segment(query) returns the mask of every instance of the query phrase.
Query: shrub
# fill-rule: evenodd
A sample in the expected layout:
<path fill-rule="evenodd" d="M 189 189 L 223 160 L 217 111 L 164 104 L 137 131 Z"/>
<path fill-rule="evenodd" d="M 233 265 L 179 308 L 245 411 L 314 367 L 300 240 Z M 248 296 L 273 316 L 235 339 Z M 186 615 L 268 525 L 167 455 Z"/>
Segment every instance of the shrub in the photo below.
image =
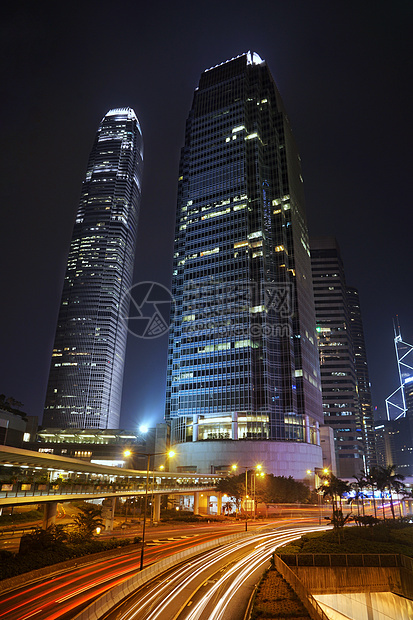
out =
<path fill-rule="evenodd" d="M 380 524 L 369 527 L 345 527 L 341 532 L 339 541 L 334 529 L 321 533 L 307 534 L 300 539 L 283 547 L 278 548 L 277 552 L 281 554 L 307 553 L 340 554 L 395 554 L 403 554 L 413 557 L 413 526 L 393 529 L 391 525 L 387 525 Z"/>
<path fill-rule="evenodd" d="M 119 539 L 113 538 L 108 540 L 92 539 L 90 542 L 83 539 L 81 543 L 76 544 L 69 542 L 62 543 L 54 546 L 50 545 L 42 548 L 40 554 L 38 549 L 30 550 L 26 549 L 23 553 L 14 554 L 10 552 L 1 552 L 0 557 L 0 579 L 5 579 L 30 571 L 52 565 L 59 562 L 63 562 L 73 558 L 126 546 L 131 543 L 131 539 Z"/>
<path fill-rule="evenodd" d="M 33 510 L 20 513 L 14 513 L 10 515 L 2 515 L 0 518 L 0 524 L 5 525 L 30 521 L 35 521 L 39 520 L 43 518 L 43 512 L 36 510 Z"/>

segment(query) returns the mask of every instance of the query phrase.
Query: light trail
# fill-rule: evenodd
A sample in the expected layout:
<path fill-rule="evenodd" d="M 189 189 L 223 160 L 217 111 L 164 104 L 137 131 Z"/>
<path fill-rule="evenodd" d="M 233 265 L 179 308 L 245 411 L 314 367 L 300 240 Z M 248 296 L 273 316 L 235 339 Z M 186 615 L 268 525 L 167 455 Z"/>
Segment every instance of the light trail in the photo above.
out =
<path fill-rule="evenodd" d="M 62 603 L 81 594 L 85 590 L 90 590 L 97 587 L 103 583 L 119 578 L 116 583 L 120 583 L 130 577 L 130 573 L 135 572 L 139 569 L 139 563 L 138 552 L 133 553 L 128 553 L 126 548 L 126 555 L 111 559 L 110 561 L 106 560 L 85 564 L 78 568 L 72 573 L 64 573 L 53 578 L 53 582 L 49 582 L 47 592 L 48 596 L 61 593 L 64 587 L 65 596 L 51 600 L 45 605 L 44 598 L 44 582 L 37 583 L 9 596 L 0 599 L 0 607 L 4 608 L 8 604 L 6 611 L 0 611 L 0 618 L 9 618 L 11 614 L 25 607 L 29 613 L 19 619 L 28 618 L 38 613 L 44 612 L 45 608 L 57 603 Z M 146 559 L 148 564 L 161 554 L 163 558 L 176 553 L 180 546 L 188 546 L 188 538 L 181 542 L 167 543 L 147 551 Z M 210 533 L 195 536 L 194 544 L 199 544 L 204 540 L 213 539 Z M 79 583 L 87 577 L 91 577 L 88 584 L 79 588 Z M 91 592 L 86 599 L 82 596 L 82 602 L 95 597 L 97 593 Z M 60 614 L 71 609 L 73 605 L 60 608 Z M 33 609 L 35 604 L 39 604 L 39 609 L 29 612 L 28 605 Z M 106 589 L 113 587 L 113 583 L 107 584 Z M 27 596 L 30 592 L 30 601 L 27 600 Z M 100 575 L 104 575 L 103 580 Z"/>
<path fill-rule="evenodd" d="M 215 605 L 211 615 L 205 616 L 205 620 L 223 620 L 227 606 L 235 592 L 240 588 L 252 572 L 267 562 L 272 552 L 278 547 L 298 538 L 304 533 L 326 529 L 326 527 L 300 528 L 284 532 L 263 532 L 253 537 L 235 541 L 192 560 L 190 564 L 178 567 L 168 573 L 165 577 L 156 579 L 148 592 L 139 594 L 139 600 L 131 604 L 122 614 L 117 616 L 118 620 L 165 620 L 171 612 L 171 604 L 174 600 L 179 611 L 173 615 L 173 620 L 185 617 L 185 620 L 198 620 L 212 599 L 228 580 L 234 580 L 226 587 L 226 591 Z M 194 595 L 211 580 L 212 576 L 223 570 L 227 571 L 203 595 L 186 616 L 185 608 L 193 603 Z M 246 556 L 234 562 L 230 557 L 235 552 L 241 552 L 244 548 Z M 255 543 L 253 551 L 247 554 L 246 549 Z M 185 602 L 180 604 L 178 599 L 185 596 Z M 185 595 L 192 584 L 193 590 Z M 222 561 L 228 559 L 227 563 L 222 567 Z"/>
<path fill-rule="evenodd" d="M 268 545 L 261 549 L 252 553 L 238 561 L 205 593 L 201 599 L 186 617 L 186 620 L 197 620 L 207 605 L 215 594 L 231 577 L 236 576 L 234 582 L 227 588 L 225 593 L 216 604 L 214 611 L 207 617 L 212 620 L 218 620 L 222 618 L 227 606 L 228 602 L 235 592 L 249 576 L 249 575 L 261 565 L 267 562 L 270 554 L 278 547 L 298 538 L 304 532 L 300 531 L 292 535 L 278 534 L 279 541 L 275 546 L 273 542 L 268 541 Z"/>

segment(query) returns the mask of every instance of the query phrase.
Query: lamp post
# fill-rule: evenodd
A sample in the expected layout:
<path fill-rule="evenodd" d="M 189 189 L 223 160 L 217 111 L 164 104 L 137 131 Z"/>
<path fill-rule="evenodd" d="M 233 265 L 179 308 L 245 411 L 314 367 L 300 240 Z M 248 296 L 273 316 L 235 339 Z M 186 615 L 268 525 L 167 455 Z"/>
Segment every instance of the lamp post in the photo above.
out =
<path fill-rule="evenodd" d="M 319 468 L 315 467 L 314 470 L 308 469 L 307 474 L 314 474 L 314 489 L 313 487 L 314 492 L 317 492 L 318 504 L 318 511 L 319 523 L 321 526 L 321 494 L 316 488 L 317 485 L 316 482 L 317 477 L 320 483 L 320 479 L 326 476 L 330 473 L 328 468 Z"/>
<path fill-rule="evenodd" d="M 135 453 L 136 455 L 141 456 L 147 456 L 146 480 L 144 500 L 144 513 L 143 518 L 142 539 L 142 543 L 140 561 L 140 572 L 143 568 L 144 556 L 145 534 L 146 528 L 147 504 L 149 481 L 150 457 L 161 455 L 166 455 L 162 451 L 157 453 Z M 175 452 L 170 451 L 166 454 L 171 458 L 175 456 Z"/>
<path fill-rule="evenodd" d="M 245 531 L 249 530 L 248 529 L 248 514 L 247 510 L 248 490 L 248 469 L 254 469 L 254 467 L 259 470 L 261 470 L 263 465 L 259 464 L 254 466 L 242 466 L 245 467 Z M 235 464 L 230 467 L 235 472 L 238 466 Z M 254 517 L 255 515 L 255 492 L 254 494 L 253 500 L 254 504 Z M 254 479 L 254 489 L 255 487 L 255 477 Z M 251 482 L 251 491 L 252 489 L 252 480 Z"/>
<path fill-rule="evenodd" d="M 256 479 L 257 477 L 261 477 L 261 478 L 265 476 L 265 473 L 261 471 L 262 467 L 261 465 L 257 465 L 256 468 L 258 471 L 255 473 L 254 480 L 253 497 L 254 521 L 256 517 Z"/>

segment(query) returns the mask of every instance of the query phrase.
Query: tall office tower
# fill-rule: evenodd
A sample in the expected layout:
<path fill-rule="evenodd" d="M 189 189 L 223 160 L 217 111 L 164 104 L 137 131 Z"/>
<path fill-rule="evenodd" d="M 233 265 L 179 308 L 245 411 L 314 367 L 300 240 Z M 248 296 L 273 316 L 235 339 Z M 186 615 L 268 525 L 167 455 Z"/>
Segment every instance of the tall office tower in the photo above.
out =
<path fill-rule="evenodd" d="M 394 322 L 394 341 L 398 371 L 399 379 L 399 386 L 386 400 L 386 407 L 387 419 L 391 420 L 400 418 L 407 415 L 413 419 L 413 345 L 406 342 L 402 339 L 400 324 L 397 316 Z"/>
<path fill-rule="evenodd" d="M 351 330 L 351 318 L 342 259 L 337 241 L 331 236 L 310 239 L 312 269 L 319 349 L 324 418 L 325 423 L 333 427 L 336 450 L 338 472 L 341 477 L 350 477 L 367 468 L 366 454 L 367 450 L 359 399 L 354 348 Z"/>
<path fill-rule="evenodd" d="M 143 164 L 143 142 L 139 121 L 131 107 L 109 110 L 101 121 L 90 156 L 72 236 L 57 326 L 46 398 L 43 426 L 58 428 L 117 428 L 119 423 L 127 327 L 122 318 L 127 316 L 129 302 L 126 294 L 132 282 Z"/>
<path fill-rule="evenodd" d="M 364 437 L 364 443 L 366 447 L 366 466 L 369 471 L 377 465 L 375 438 L 375 430 L 373 409 L 368 369 L 367 356 L 364 335 L 363 324 L 358 291 L 355 287 L 347 286 L 347 301 L 349 309 L 350 321 L 350 333 L 352 338 L 355 357 L 355 363 L 359 402 L 361 411 L 361 418 Z"/>
<path fill-rule="evenodd" d="M 166 419 L 171 421 L 171 438 L 178 446 L 179 465 L 182 469 L 203 472 L 226 471 L 236 462 L 241 469 L 261 462 L 269 471 L 304 479 L 307 469 L 322 465 L 319 430 L 322 419 L 321 394 L 309 247 L 299 157 L 281 99 L 266 63 L 255 53 L 249 52 L 203 72 L 189 114 L 180 162 L 173 279 L 173 290 L 176 306 L 171 325 L 168 362 Z"/>
<path fill-rule="evenodd" d="M 402 339 L 401 330 L 397 317 L 394 326 L 394 340 L 399 380 L 399 386 L 386 400 L 387 420 L 382 424 L 384 433 L 390 438 L 389 447 L 386 453 L 387 462 L 396 465 L 398 473 L 408 476 L 413 476 L 413 345 Z"/>

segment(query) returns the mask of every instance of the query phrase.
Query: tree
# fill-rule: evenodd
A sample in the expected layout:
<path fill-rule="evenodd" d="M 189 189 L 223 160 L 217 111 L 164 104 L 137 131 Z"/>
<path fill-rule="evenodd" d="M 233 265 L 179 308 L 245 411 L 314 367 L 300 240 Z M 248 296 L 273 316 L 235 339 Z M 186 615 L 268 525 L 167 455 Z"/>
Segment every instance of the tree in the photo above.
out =
<path fill-rule="evenodd" d="M 88 504 L 83 507 L 79 509 L 79 514 L 74 517 L 74 520 L 80 531 L 83 536 L 87 538 L 92 538 L 93 534 L 97 527 L 103 527 L 103 521 L 101 517 L 101 508 L 96 506 L 92 504 Z"/>
<path fill-rule="evenodd" d="M 256 476 L 256 470 L 251 470 L 247 472 L 248 479 L 249 493 L 255 495 L 255 500 L 256 504 L 264 502 L 267 506 L 272 503 L 286 503 L 305 502 L 309 500 L 310 492 L 307 485 L 298 481 L 291 477 L 279 476 L 275 476 L 267 473 L 264 477 Z M 219 480 L 216 487 L 218 491 L 235 499 L 236 504 L 239 509 L 242 498 L 245 497 L 245 473 L 237 475 L 231 475 L 224 479 Z M 255 484 L 253 482 L 253 487 L 254 491 L 251 492 L 251 476 L 254 476 Z"/>
<path fill-rule="evenodd" d="M 379 467 L 377 471 L 377 477 L 378 485 L 382 493 L 382 498 L 383 500 L 385 490 L 388 489 L 389 493 L 391 511 L 393 520 L 395 520 L 394 504 L 392 495 L 393 491 L 399 494 L 404 488 L 403 480 L 406 478 L 402 475 L 396 473 L 396 465 L 389 465 L 386 467 Z M 384 506 L 383 509 L 383 515 L 385 519 L 384 510 Z"/>
<path fill-rule="evenodd" d="M 373 468 L 369 473 L 362 471 L 360 473 L 363 477 L 365 482 L 365 486 L 371 487 L 372 492 L 372 496 L 374 511 L 374 516 L 377 520 L 377 509 L 376 504 L 375 491 L 378 487 L 377 486 L 378 479 L 377 468 Z"/>
<path fill-rule="evenodd" d="M 317 492 L 321 492 L 324 498 L 329 497 L 331 498 L 333 510 L 333 515 L 332 520 L 334 527 L 342 527 L 348 519 L 343 519 L 342 506 L 342 499 L 345 494 L 350 492 L 350 485 L 346 482 L 330 473 L 319 477 L 322 479 L 322 484 L 317 488 Z"/>
<path fill-rule="evenodd" d="M 324 497 L 331 497 L 333 511 L 331 519 L 332 525 L 338 536 L 338 542 L 341 543 L 341 531 L 345 524 L 352 518 L 352 514 L 343 515 L 342 506 L 342 499 L 344 495 L 349 493 L 351 489 L 349 484 L 330 473 L 325 475 L 321 475 L 322 485 L 316 490 L 322 493 Z"/>
<path fill-rule="evenodd" d="M 223 479 L 219 480 L 216 487 L 218 491 L 222 493 L 235 500 L 235 504 L 238 512 L 241 505 L 241 501 L 245 494 L 245 476 L 243 473 L 238 475 L 230 475 Z"/>
<path fill-rule="evenodd" d="M 355 496 L 354 498 L 357 502 L 357 510 L 358 516 L 360 516 L 359 499 L 363 500 L 362 501 L 362 512 L 364 517 L 365 513 L 364 498 L 365 498 L 364 489 L 368 483 L 366 476 L 364 472 L 360 472 L 354 476 L 356 482 L 351 483 L 350 485 L 355 492 Z"/>
<path fill-rule="evenodd" d="M 45 529 L 38 528 L 32 533 L 28 534 L 24 534 L 21 538 L 19 550 L 19 554 L 23 554 L 33 552 L 42 552 L 48 549 L 55 549 L 63 546 L 67 539 L 67 535 L 63 525 L 52 525 Z"/>

